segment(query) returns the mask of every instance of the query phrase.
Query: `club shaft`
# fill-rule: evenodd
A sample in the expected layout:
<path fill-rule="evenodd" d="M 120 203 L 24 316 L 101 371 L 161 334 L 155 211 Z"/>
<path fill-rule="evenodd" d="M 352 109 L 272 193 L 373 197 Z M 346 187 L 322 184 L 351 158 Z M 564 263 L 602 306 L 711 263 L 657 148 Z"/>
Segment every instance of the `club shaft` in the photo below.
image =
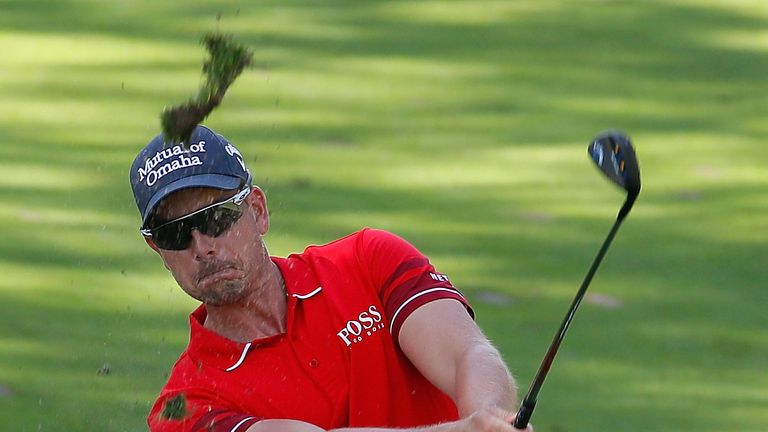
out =
<path fill-rule="evenodd" d="M 550 369 L 555 357 L 573 318 L 587 290 L 590 283 L 603 259 L 621 224 L 631 208 L 637 196 L 629 195 L 618 214 L 617 218 L 594 259 L 576 295 L 573 300 L 567 313 L 552 341 L 545 356 L 521 405 L 513 426 L 518 429 L 524 429 L 529 422 L 537 401 L 538 394 Z"/>

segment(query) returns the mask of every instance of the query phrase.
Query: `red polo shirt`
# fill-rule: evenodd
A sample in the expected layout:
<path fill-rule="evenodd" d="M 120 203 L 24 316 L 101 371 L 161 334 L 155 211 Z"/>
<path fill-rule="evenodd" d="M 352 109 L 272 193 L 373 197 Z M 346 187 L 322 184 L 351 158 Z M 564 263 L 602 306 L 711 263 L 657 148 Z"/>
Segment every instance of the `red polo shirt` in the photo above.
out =
<path fill-rule="evenodd" d="M 204 328 L 206 309 L 202 305 L 190 315 L 191 335 L 189 345 L 176 363 L 168 380 L 148 417 L 150 431 L 212 431 L 241 432 L 260 419 L 295 419 L 311 423 L 325 429 L 365 426 L 410 427 L 457 419 L 456 407 L 452 400 L 426 380 L 402 353 L 397 344 L 397 336 L 404 319 L 419 306 L 438 298 L 454 298 L 469 307 L 463 295 L 411 245 L 395 235 L 379 230 L 366 229 L 326 245 L 309 247 L 302 253 L 283 258 L 272 258 L 284 277 L 288 296 L 286 333 L 245 343 L 234 342 Z"/>

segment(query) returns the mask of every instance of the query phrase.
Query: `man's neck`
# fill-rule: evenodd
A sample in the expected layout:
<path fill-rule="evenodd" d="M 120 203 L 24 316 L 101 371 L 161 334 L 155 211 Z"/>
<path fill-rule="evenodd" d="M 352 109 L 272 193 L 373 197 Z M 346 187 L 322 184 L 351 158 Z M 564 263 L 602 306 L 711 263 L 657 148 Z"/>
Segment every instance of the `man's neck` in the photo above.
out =
<path fill-rule="evenodd" d="M 248 342 L 286 332 L 286 312 L 287 308 L 286 291 L 283 278 L 276 264 L 269 260 L 265 272 L 261 273 L 256 281 L 249 282 L 253 288 L 247 298 L 240 302 L 232 305 L 220 306 L 206 305 L 207 316 L 204 323 L 205 327 L 231 340 L 242 342 Z"/>

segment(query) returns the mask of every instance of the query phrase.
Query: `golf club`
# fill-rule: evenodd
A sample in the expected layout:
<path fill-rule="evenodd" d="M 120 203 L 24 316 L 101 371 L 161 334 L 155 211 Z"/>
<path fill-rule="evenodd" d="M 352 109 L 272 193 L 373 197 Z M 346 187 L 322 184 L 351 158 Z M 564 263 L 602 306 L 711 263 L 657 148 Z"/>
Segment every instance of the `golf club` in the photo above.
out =
<path fill-rule="evenodd" d="M 565 334 L 588 287 L 622 222 L 630 211 L 641 189 L 639 165 L 636 156 L 628 136 L 620 131 L 610 130 L 602 133 L 593 139 L 588 148 L 588 153 L 601 171 L 612 181 L 623 188 L 627 193 L 626 199 L 617 216 L 616 220 L 598 252 L 550 346 L 519 409 L 513 426 L 518 429 L 525 429 L 536 405 L 538 394 L 549 371 Z"/>

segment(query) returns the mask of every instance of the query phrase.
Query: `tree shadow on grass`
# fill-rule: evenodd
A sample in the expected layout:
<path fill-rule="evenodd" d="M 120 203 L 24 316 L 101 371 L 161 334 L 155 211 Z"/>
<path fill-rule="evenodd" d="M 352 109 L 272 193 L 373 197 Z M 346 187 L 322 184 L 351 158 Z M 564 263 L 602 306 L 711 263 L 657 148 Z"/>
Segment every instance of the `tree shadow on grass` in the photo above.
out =
<path fill-rule="evenodd" d="M 426 68 L 411 72 L 410 78 L 424 88 L 440 82 L 441 68 L 476 66 L 482 71 L 445 82 L 471 97 L 454 97 L 446 91 L 433 101 L 424 117 L 453 115 L 458 119 L 474 116 L 532 116 L 533 120 L 544 117 L 577 124 L 563 130 L 510 131 L 509 146 L 523 138 L 530 143 L 588 135 L 609 123 L 635 129 L 743 131 L 749 112 L 738 108 L 741 104 L 759 103 L 759 89 L 766 90 L 763 75 L 768 60 L 761 50 L 739 43 L 738 35 L 764 28 L 766 19 L 721 9 L 652 2 L 637 5 L 625 2 L 594 5 L 565 4 L 527 13 L 509 9 L 478 23 L 455 16 L 442 20 L 410 10 L 407 2 L 345 2 L 343 7 L 314 2 L 265 2 L 253 11 L 243 7 L 231 23 L 257 22 L 241 34 L 276 74 L 286 70 L 322 76 L 369 75 L 385 80 L 387 71 L 376 70 L 377 60 L 440 64 L 440 68 Z M 213 28 L 217 12 L 222 7 L 202 2 L 159 6 L 149 3 L 121 9 L 112 5 L 86 13 L 78 2 L 62 2 L 41 14 L 33 2 L 7 2 L 6 28 L 54 34 L 84 34 L 115 36 L 161 46 L 169 42 L 192 44 L 187 33 L 167 24 L 169 15 L 180 21 L 208 16 Z M 71 81 L 15 90 L 28 96 L 41 91 L 43 97 L 90 98 L 97 103 L 108 88 L 98 78 L 73 85 Z M 67 66 L 72 73 L 114 76 L 142 67 L 150 74 L 169 74 L 190 63 L 177 61 L 170 64 L 100 65 Z M 279 31 L 262 23 L 273 15 L 293 17 L 294 21 L 318 26 L 315 33 Z M 319 101 L 349 112 L 373 110 L 377 101 L 362 97 L 357 103 L 331 96 Z M 322 37 L 323 31 L 330 33 L 343 28 L 347 37 Z M 123 92 L 127 100 L 144 97 L 140 90 L 135 93 Z M 388 134 L 387 129 L 370 127 L 370 134 Z M 359 60 L 363 65 L 351 69 L 349 60 Z M 497 130 L 505 131 L 503 121 L 495 121 Z M 588 130 L 575 136 L 567 129 Z M 129 88 L 140 88 L 142 83 L 128 82 Z M 408 85 L 409 74 L 405 72 L 401 84 Z M 652 24 L 653 31 L 645 31 L 642 26 Z"/>

